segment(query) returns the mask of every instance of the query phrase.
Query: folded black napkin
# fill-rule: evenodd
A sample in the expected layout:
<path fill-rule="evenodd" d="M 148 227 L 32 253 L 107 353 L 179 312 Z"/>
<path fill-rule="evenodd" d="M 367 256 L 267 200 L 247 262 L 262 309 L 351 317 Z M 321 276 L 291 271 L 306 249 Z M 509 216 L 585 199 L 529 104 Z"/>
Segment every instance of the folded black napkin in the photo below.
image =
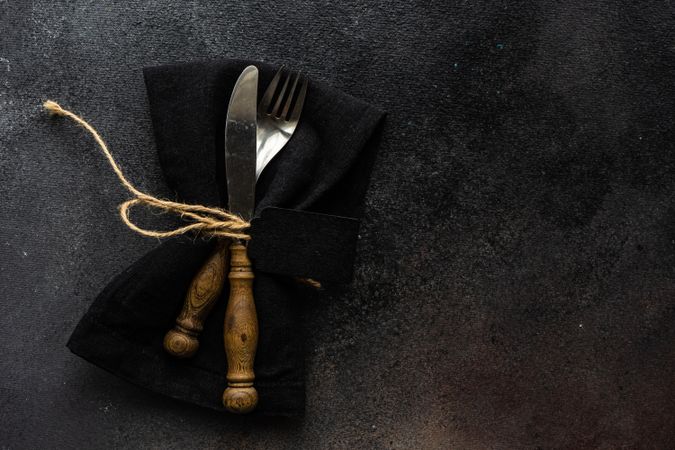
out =
<path fill-rule="evenodd" d="M 377 130 L 384 113 L 361 101 L 315 81 L 311 81 L 300 124 L 288 145 L 272 160 L 261 175 L 256 188 L 256 217 L 252 223 L 249 251 L 255 272 L 254 295 L 260 328 L 255 370 L 259 401 L 256 414 L 299 415 L 304 409 L 303 351 L 302 326 L 299 320 L 304 296 L 310 288 L 297 283 L 293 277 L 310 277 L 326 283 L 348 281 L 351 275 L 359 218 L 376 148 Z M 227 286 L 204 327 L 197 356 L 189 360 L 177 360 L 164 352 L 162 342 L 165 333 L 172 328 L 192 278 L 213 249 L 214 242 L 186 237 L 168 240 L 123 271 L 99 294 L 67 343 L 72 352 L 123 378 L 151 390 L 192 403 L 225 411 L 220 401 L 226 383 L 226 361 L 223 344 L 222 325 L 228 294 Z M 196 63 L 148 68 L 144 71 L 160 163 L 168 183 L 180 201 L 227 207 L 223 147 L 226 107 L 236 80 L 248 61 L 227 61 L 220 63 Z M 260 92 L 269 83 L 277 68 L 255 62 L 260 70 Z"/>

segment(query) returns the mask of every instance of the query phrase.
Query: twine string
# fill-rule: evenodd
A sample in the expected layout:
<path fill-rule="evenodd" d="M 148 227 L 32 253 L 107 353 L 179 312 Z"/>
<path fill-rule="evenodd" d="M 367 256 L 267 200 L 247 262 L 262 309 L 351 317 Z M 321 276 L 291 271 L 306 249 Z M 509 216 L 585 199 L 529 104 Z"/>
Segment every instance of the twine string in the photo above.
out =
<path fill-rule="evenodd" d="M 54 101 L 48 100 L 42 105 L 48 112 L 55 115 L 66 117 L 83 127 L 94 139 L 103 153 L 122 185 L 135 197 L 120 204 L 118 208 L 122 221 L 132 230 L 146 237 L 165 238 L 174 237 L 190 232 L 202 233 L 211 236 L 244 240 L 250 240 L 250 235 L 243 232 L 250 227 L 250 223 L 238 216 L 224 209 L 196 204 L 189 204 L 160 199 L 139 190 L 127 179 L 115 160 L 107 145 L 95 128 L 79 116 L 63 108 Z M 165 231 L 149 230 L 136 225 L 130 218 L 130 209 L 139 204 L 179 215 L 188 224 L 172 230 Z"/>
<path fill-rule="evenodd" d="M 238 216 L 224 209 L 196 204 L 189 204 L 160 199 L 139 190 L 128 180 L 115 160 L 107 145 L 95 128 L 79 116 L 63 108 L 54 101 L 48 100 L 42 106 L 51 114 L 66 117 L 83 127 L 94 139 L 103 153 L 122 185 L 135 197 L 120 204 L 118 208 L 122 221 L 132 230 L 144 236 L 158 238 L 168 238 L 194 232 L 216 237 L 245 240 L 252 239 L 244 231 L 250 228 L 250 223 Z M 130 210 L 135 206 L 140 204 L 176 214 L 190 223 L 175 229 L 166 231 L 149 230 L 140 227 L 133 222 L 130 217 Z M 318 289 L 322 289 L 322 284 L 314 279 L 295 277 L 296 281 Z"/>

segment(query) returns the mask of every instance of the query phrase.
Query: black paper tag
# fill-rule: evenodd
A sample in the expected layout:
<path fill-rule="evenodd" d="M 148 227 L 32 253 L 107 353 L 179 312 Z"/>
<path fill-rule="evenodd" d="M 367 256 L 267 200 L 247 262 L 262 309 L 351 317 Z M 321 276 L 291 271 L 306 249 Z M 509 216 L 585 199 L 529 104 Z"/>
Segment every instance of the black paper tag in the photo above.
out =
<path fill-rule="evenodd" d="M 359 224 L 359 219 L 288 209 L 270 207 L 264 209 L 259 217 L 253 219 L 250 231 L 252 236 L 248 253 L 253 262 L 256 271 L 314 279 L 321 281 L 341 283 L 349 282 L 352 278 Z"/>

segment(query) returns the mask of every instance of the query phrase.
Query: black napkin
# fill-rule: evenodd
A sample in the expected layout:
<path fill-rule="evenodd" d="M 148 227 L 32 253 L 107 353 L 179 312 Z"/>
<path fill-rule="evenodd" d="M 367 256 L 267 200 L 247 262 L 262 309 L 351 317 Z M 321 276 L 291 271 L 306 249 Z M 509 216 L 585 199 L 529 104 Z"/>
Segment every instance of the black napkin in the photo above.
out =
<path fill-rule="evenodd" d="M 260 397 L 256 414 L 299 415 L 304 409 L 302 326 L 299 319 L 304 296 L 310 288 L 297 283 L 291 276 L 311 277 L 331 283 L 350 279 L 358 224 L 364 196 L 375 155 L 377 133 L 384 114 L 366 103 L 312 80 L 300 123 L 290 143 L 267 165 L 256 186 L 256 217 L 252 224 L 249 252 L 255 269 L 254 295 L 260 328 L 258 349 L 255 362 L 256 384 Z M 115 374 L 152 391 L 222 411 L 221 396 L 226 383 L 226 360 L 223 347 L 222 325 L 228 294 L 227 286 L 205 325 L 197 355 L 189 360 L 177 360 L 163 352 L 162 337 L 173 325 L 192 277 L 211 251 L 215 243 L 184 237 L 167 241 L 119 274 L 97 297 L 67 343 L 72 352 Z M 227 61 L 220 63 L 196 63 L 148 68 L 144 71 L 160 163 L 168 183 L 182 202 L 226 206 L 223 145 L 226 105 L 237 78 L 249 61 Z M 268 84 L 277 68 L 255 62 L 260 70 L 260 92 Z"/>

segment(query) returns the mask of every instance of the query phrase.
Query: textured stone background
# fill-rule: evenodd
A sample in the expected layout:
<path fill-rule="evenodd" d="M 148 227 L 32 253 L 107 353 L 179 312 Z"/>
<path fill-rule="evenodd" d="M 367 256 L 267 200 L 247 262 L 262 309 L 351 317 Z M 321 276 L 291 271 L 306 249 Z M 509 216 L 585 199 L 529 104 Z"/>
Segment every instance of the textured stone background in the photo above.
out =
<path fill-rule="evenodd" d="M 0 440 L 1 448 L 393 448 L 670 448 L 675 440 L 675 132 L 675 8 L 658 2 L 616 2 L 442 1 L 190 2 L 4 1 L 0 1 Z M 39 104 L 49 97 L 85 115 L 106 137 L 131 178 L 153 193 L 166 194 L 155 153 L 141 70 L 144 65 L 238 56 L 289 64 L 390 112 L 368 198 L 355 282 L 341 292 L 324 297 L 308 309 L 308 415 L 300 422 L 234 419 L 144 392 L 71 355 L 63 344 L 94 296 L 118 272 L 158 243 L 128 232 L 116 217 L 116 205 L 127 197 L 91 141 L 72 125 L 46 118 Z"/>

